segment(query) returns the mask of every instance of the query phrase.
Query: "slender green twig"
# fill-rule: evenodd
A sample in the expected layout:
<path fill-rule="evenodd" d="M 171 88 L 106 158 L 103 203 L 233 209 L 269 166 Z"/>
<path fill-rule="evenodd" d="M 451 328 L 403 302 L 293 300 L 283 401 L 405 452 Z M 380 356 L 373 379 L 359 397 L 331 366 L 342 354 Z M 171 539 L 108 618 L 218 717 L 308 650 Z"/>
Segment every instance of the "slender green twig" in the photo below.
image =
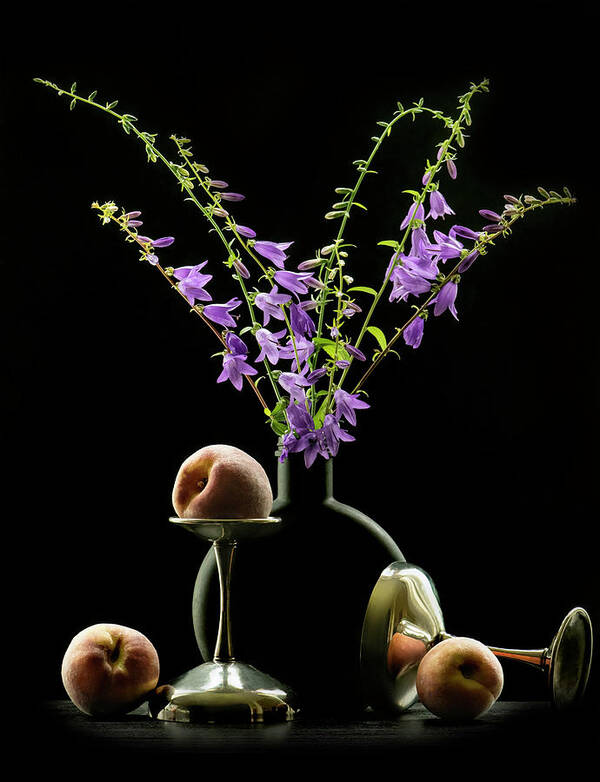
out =
<path fill-rule="evenodd" d="M 172 163 L 160 151 L 154 142 L 156 135 L 140 131 L 135 125 L 136 118 L 128 114 L 120 114 L 114 110 L 117 101 L 104 105 L 93 99 L 94 92 L 87 99 L 75 92 L 75 85 L 69 90 L 63 89 L 46 80 L 35 79 L 39 82 L 57 91 L 59 95 L 66 95 L 71 98 L 71 109 L 77 101 L 101 110 L 117 119 L 127 133 L 133 132 L 144 144 L 150 161 L 160 160 L 175 176 L 192 201 L 211 225 L 227 249 L 229 258 L 231 251 L 230 245 L 220 225 L 214 219 L 212 210 L 205 207 L 198 199 L 193 191 L 193 183 L 190 177 L 188 168 Z M 238 240 L 259 266 L 264 274 L 268 275 L 267 270 L 255 253 L 251 251 L 235 229 L 235 225 L 228 216 L 227 221 Z M 217 199 L 207 186 L 206 182 L 198 175 L 198 171 L 192 167 L 192 174 L 202 186 L 205 192 L 211 199 L 213 209 L 219 205 Z M 237 277 L 253 322 L 256 322 L 251 302 L 239 272 Z M 272 376 L 272 371 L 266 358 L 263 364 L 272 385 L 276 397 L 279 401 L 281 396 Z M 265 410 L 269 408 L 252 379 L 245 376 L 252 386 Z M 178 138 L 173 136 L 179 151 L 183 150 Z M 171 284 L 178 290 L 171 280 Z M 182 169 L 186 171 L 185 176 Z"/>
<path fill-rule="evenodd" d="M 423 204 L 427 195 L 434 187 L 436 177 L 440 169 L 450 157 L 450 151 L 453 141 L 458 138 L 464 144 L 463 123 L 470 122 L 470 101 L 477 92 L 487 91 L 489 81 L 485 78 L 480 84 L 472 84 L 469 91 L 458 99 L 461 110 L 456 120 L 452 123 L 450 136 L 442 144 L 436 162 L 428 167 L 424 184 L 419 192 L 414 192 L 415 198 L 413 202 L 411 218 L 397 247 L 395 257 L 399 259 L 408 238 L 417 222 L 416 215 L 418 207 Z M 393 264 L 391 264 L 383 281 L 372 302 L 367 314 L 364 319 L 358 336 L 354 343 L 355 348 L 359 347 L 367 331 L 378 304 L 387 286 L 394 267 L 398 260 Z M 338 383 L 338 387 L 342 386 L 353 362 L 353 357 L 350 355 L 349 366 L 344 369 Z M 333 384 L 331 381 L 329 395 L 331 394 Z"/>
<path fill-rule="evenodd" d="M 352 393 L 357 393 L 362 387 L 377 367 L 390 352 L 395 344 L 412 322 L 424 312 L 433 299 L 437 297 L 441 289 L 455 277 L 464 260 L 463 256 L 453 268 L 437 285 L 433 286 L 430 293 L 426 298 L 415 310 L 412 316 L 406 321 L 402 327 L 397 328 L 394 337 L 390 339 L 386 347 L 375 358 L 369 367 L 363 374 L 353 389 Z M 514 212 L 510 218 L 503 223 L 503 230 L 497 233 L 485 233 L 478 239 L 470 252 L 478 251 L 481 255 L 485 254 L 488 245 L 493 245 L 496 238 L 510 235 L 512 225 L 530 211 L 552 204 L 572 204 L 576 202 L 575 198 L 569 195 L 563 197 L 556 195 L 544 199 L 531 202 L 528 206 Z"/>
<path fill-rule="evenodd" d="M 139 245 L 144 252 L 147 249 L 144 243 L 135 232 L 131 231 L 124 221 L 115 215 L 113 211 L 94 202 L 91 206 L 102 213 L 105 219 L 107 217 L 118 225 L 127 235 L 129 240 L 134 242 Z M 200 317 L 203 322 L 211 331 L 228 353 L 230 351 L 224 337 L 214 326 L 198 306 L 191 305 L 191 310 Z M 187 298 L 160 263 L 153 264 L 170 285 L 186 302 L 190 306 Z M 243 375 L 253 390 L 262 406 L 265 411 L 269 409 L 267 404 L 257 387 L 256 383 L 247 375 Z"/>

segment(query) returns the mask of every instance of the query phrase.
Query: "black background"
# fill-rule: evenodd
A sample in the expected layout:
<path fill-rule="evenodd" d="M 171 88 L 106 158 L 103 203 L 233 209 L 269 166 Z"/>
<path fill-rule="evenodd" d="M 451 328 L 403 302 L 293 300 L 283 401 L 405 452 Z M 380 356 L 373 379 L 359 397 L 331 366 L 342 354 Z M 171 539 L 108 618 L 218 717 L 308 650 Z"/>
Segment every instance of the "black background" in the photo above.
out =
<path fill-rule="evenodd" d="M 418 101 L 451 113 L 470 82 L 490 78 L 491 93 L 474 97 L 472 132 L 458 160 L 458 180 L 442 179 L 442 189 L 462 224 L 478 226 L 478 208 L 502 209 L 502 194 L 568 186 L 579 200 L 575 207 L 551 207 L 522 222 L 463 278 L 457 301 L 459 318 L 430 318 L 421 348 L 388 360 L 368 385 L 372 408 L 360 414 L 356 442 L 343 447 L 336 464 L 336 495 L 374 517 L 395 537 L 407 558 L 428 570 L 438 585 L 448 631 L 501 646 L 545 647 L 567 609 L 580 603 L 599 621 L 595 542 L 597 468 L 597 144 L 593 114 L 597 97 L 591 65 L 598 14 L 586 5 L 541 3 L 474 11 L 399 3 L 392 10 L 332 8 L 217 10 L 194 17 L 193 6 L 172 6 L 158 17 L 131 3 L 98 10 L 90 20 L 63 6 L 22 19 L 2 54 L 3 272 L 4 414 L 6 567 L 17 565 L 4 588 L 11 616 L 27 639 L 22 663 L 41 697 L 63 697 L 59 662 L 73 634 L 103 620 L 133 626 L 150 636 L 159 652 L 165 677 L 198 663 L 189 611 L 196 568 L 204 552 L 169 526 L 171 486 L 181 460 L 204 444 L 232 443 L 254 455 L 275 479 L 275 441 L 252 394 L 214 383 L 220 368 L 211 336 L 113 228 L 100 225 L 89 204 L 111 199 L 130 210 L 142 209 L 148 235 L 177 237 L 160 258 L 176 266 L 208 259 L 217 278 L 221 248 L 163 166 L 147 164 L 143 147 L 106 116 L 80 105 L 70 114 L 67 99 L 32 81 L 36 75 L 99 97 L 138 117 L 140 129 L 159 133 L 158 147 L 175 160 L 170 133 L 191 137 L 196 157 L 248 199 L 231 210 L 238 220 L 272 241 L 294 241 L 290 264 L 304 259 L 332 239 L 332 224 L 322 220 L 335 198 L 333 188 L 353 183 L 352 160 L 368 155 L 378 119 L 390 119 L 398 101 Z M 424 117 L 400 125 L 384 148 L 361 197 L 370 211 L 355 214 L 348 237 L 361 245 L 348 266 L 357 283 L 373 284 L 388 263 L 377 241 L 395 237 L 408 203 L 401 190 L 418 186 L 425 161 L 441 138 L 439 125 Z M 508 667 L 506 697 L 541 697 L 541 676 Z M 225 273 L 211 287 L 218 302 L 238 293 Z M 399 307 L 388 305 L 376 323 L 389 330 L 403 321 Z"/>

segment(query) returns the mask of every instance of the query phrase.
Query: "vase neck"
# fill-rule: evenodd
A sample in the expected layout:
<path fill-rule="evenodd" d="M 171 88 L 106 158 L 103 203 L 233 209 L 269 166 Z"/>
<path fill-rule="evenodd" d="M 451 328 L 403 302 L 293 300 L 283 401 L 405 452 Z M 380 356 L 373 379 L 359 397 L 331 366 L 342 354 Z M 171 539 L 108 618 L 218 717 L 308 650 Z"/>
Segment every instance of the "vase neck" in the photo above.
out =
<path fill-rule="evenodd" d="M 278 461 L 277 472 L 277 500 L 282 501 L 288 501 L 313 503 L 332 498 L 333 494 L 333 459 L 326 460 L 318 457 L 309 469 L 305 466 L 303 454 L 290 454 L 284 462 Z"/>

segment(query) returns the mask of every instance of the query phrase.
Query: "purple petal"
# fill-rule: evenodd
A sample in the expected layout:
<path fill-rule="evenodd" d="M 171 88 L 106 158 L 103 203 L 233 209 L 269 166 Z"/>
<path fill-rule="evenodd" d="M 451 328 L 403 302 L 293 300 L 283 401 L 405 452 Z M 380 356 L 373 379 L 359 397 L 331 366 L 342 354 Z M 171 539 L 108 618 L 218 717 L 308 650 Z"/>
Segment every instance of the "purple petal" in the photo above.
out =
<path fill-rule="evenodd" d="M 451 230 L 450 233 L 451 236 L 458 236 L 469 239 L 473 240 L 477 240 L 481 234 L 467 227 L 458 225 L 454 225 Z"/>
<path fill-rule="evenodd" d="M 169 246 L 175 241 L 174 237 L 163 237 L 152 241 L 152 246 L 160 248 Z"/>
<path fill-rule="evenodd" d="M 247 238 L 253 238 L 256 236 L 256 232 L 252 229 L 248 227 L 241 225 L 236 224 L 235 227 L 236 231 L 241 235 Z"/>
<path fill-rule="evenodd" d="M 221 193 L 221 199 L 227 201 L 234 202 L 241 201 L 245 199 L 244 195 L 237 193 L 229 192 Z"/>

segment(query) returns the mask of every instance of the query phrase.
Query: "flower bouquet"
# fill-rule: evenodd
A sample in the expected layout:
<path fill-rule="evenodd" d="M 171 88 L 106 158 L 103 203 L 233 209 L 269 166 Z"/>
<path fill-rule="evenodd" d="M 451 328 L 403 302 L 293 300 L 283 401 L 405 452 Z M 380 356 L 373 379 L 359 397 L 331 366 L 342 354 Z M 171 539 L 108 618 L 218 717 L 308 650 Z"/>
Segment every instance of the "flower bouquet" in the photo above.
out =
<path fill-rule="evenodd" d="M 510 236 L 515 223 L 533 211 L 553 204 L 573 204 L 576 200 L 565 186 L 562 193 L 540 187 L 535 195 L 504 195 L 496 207 L 479 209 L 477 225 L 453 224 L 455 213 L 444 194 L 444 179 L 457 180 L 459 157 L 472 122 L 472 98 L 489 90 L 488 79 L 469 85 L 452 115 L 425 105 L 423 98 L 407 107 L 398 102 L 390 121 L 380 121 L 368 157 L 353 161 L 354 181 L 335 189 L 336 199 L 323 218 L 333 226 L 331 241 L 308 258 L 292 261 L 294 241 L 275 236 L 259 237 L 253 228 L 239 222 L 234 213 L 245 198 L 195 158 L 189 138 L 170 136 L 177 159 L 171 160 L 157 145 L 157 134 L 140 130 L 136 116 L 116 111 L 118 101 L 100 102 L 95 91 L 87 97 L 78 94 L 76 82 L 69 90 L 43 79 L 35 80 L 69 98 L 71 110 L 82 103 L 112 116 L 127 134 L 135 137 L 144 145 L 149 163 L 162 163 L 178 181 L 183 196 L 195 206 L 219 241 L 218 260 L 200 260 L 197 264 L 181 266 L 164 264 L 162 251 L 175 243 L 172 236 L 152 238 L 144 233 L 141 212 L 129 210 L 111 201 L 91 204 L 103 224 L 114 223 L 139 251 L 139 259 L 155 269 L 210 330 L 219 349 L 214 355 L 221 363 L 215 375 L 216 383 L 229 383 L 240 392 L 245 383 L 255 395 L 280 445 L 279 458 L 284 461 L 290 453 L 302 453 L 307 468 L 318 458 L 336 457 L 341 443 L 353 441 L 358 412 L 369 407 L 366 390 L 371 374 L 403 345 L 416 350 L 423 342 L 428 317 L 458 316 L 459 288 L 467 271 L 499 241 Z M 422 113 L 440 125 L 440 140 L 425 163 L 421 183 L 401 191 L 406 200 L 398 217 L 398 235 L 378 242 L 376 248 L 361 249 L 348 235 L 353 216 L 368 209 L 359 198 L 364 180 L 375 173 L 376 155 L 404 119 L 414 120 Z M 210 291 L 213 274 L 222 263 L 237 287 L 226 302 L 215 302 Z M 368 254 L 382 257 L 378 288 L 359 283 L 360 265 Z M 384 301 L 399 310 L 397 326 L 386 333 L 376 320 Z"/>

